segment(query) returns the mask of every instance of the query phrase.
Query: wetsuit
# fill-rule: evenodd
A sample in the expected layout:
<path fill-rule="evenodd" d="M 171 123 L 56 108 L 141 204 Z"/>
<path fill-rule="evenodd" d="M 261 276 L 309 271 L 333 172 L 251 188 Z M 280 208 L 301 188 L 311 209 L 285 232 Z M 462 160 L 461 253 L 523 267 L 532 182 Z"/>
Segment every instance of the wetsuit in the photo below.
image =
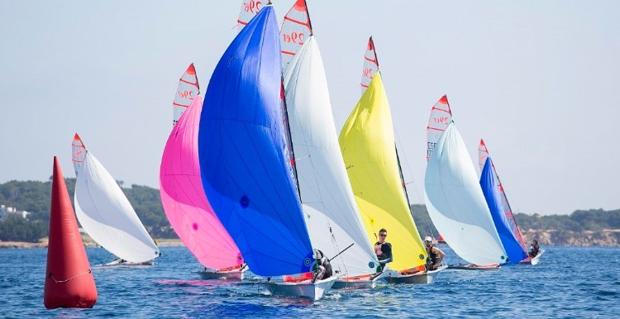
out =
<path fill-rule="evenodd" d="M 313 282 L 317 280 L 327 279 L 333 275 L 333 269 L 329 260 L 325 257 L 321 251 L 319 251 L 321 256 L 321 258 L 316 260 L 316 261 L 313 268 L 315 274 L 314 275 Z"/>
<path fill-rule="evenodd" d="M 381 255 L 377 255 L 379 261 L 379 265 L 376 272 L 380 272 L 384 270 L 386 264 L 393 261 L 392 251 L 392 247 L 390 243 L 386 242 L 385 241 L 382 245 L 380 242 L 376 242 L 375 245 L 381 245 L 380 250 L 381 248 Z"/>
<path fill-rule="evenodd" d="M 533 258 L 534 257 L 537 255 L 538 255 L 540 249 L 538 245 L 531 245 L 529 253 L 529 256 Z"/>
<path fill-rule="evenodd" d="M 427 259 L 426 268 L 428 270 L 434 270 L 434 265 L 437 263 L 439 254 L 435 251 L 434 247 L 429 248 L 431 249 L 427 249 L 427 253 L 428 255 Z"/>

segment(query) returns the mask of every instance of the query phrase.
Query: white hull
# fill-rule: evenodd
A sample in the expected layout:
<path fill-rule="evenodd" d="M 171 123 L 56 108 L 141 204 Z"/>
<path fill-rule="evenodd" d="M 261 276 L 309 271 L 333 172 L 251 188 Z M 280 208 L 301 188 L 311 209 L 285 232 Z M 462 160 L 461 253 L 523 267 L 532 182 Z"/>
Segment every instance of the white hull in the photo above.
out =
<path fill-rule="evenodd" d="M 154 260 L 151 260 L 137 263 L 125 261 L 121 259 L 117 259 L 113 261 L 102 265 L 100 266 L 107 267 L 113 267 L 117 266 L 122 267 L 126 267 L 145 266 L 150 266 L 154 265 Z"/>
<path fill-rule="evenodd" d="M 498 265 L 481 265 L 468 264 L 464 265 L 452 265 L 447 268 L 453 269 L 466 270 L 479 270 L 484 271 L 495 270 L 499 270 L 501 266 L 497 264 Z"/>
<path fill-rule="evenodd" d="M 314 284 L 309 281 L 299 282 L 268 282 L 267 287 L 272 295 L 281 296 L 296 297 L 307 298 L 316 301 L 321 299 L 326 291 L 332 287 L 337 279 L 334 275 L 330 278 L 317 281 Z"/>
<path fill-rule="evenodd" d="M 399 283 L 408 284 L 431 284 L 434 280 L 438 273 L 448 268 L 445 264 L 439 268 L 435 270 L 415 273 L 413 274 L 403 275 L 396 273 L 392 273 L 387 276 L 386 279 L 389 283 L 394 283 L 401 284 Z"/>
<path fill-rule="evenodd" d="M 371 289 L 376 287 L 376 284 L 379 279 L 383 278 L 385 273 L 379 275 L 371 278 L 365 279 L 358 279 L 360 280 L 353 279 L 341 278 L 337 280 L 332 287 L 332 289 Z"/>
<path fill-rule="evenodd" d="M 521 262 L 522 264 L 526 264 L 537 265 L 540 261 L 541 256 L 543 255 L 545 251 L 544 250 L 540 250 L 540 252 L 534 257 L 530 259 L 527 259 Z"/>
<path fill-rule="evenodd" d="M 239 280 L 239 281 L 244 279 L 245 272 L 247 271 L 247 267 L 242 270 L 224 271 L 220 272 L 216 271 L 207 271 L 207 270 L 199 272 L 202 279 L 209 280 Z"/>

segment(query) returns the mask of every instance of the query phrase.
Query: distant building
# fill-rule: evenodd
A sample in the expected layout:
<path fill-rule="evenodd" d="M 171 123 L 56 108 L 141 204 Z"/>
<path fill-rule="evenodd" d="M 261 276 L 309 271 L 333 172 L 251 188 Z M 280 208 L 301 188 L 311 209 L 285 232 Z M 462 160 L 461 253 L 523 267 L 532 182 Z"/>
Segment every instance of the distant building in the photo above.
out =
<path fill-rule="evenodd" d="M 7 206 L 3 204 L 1 205 L 0 206 L 0 220 L 4 219 L 10 214 L 14 214 L 20 216 L 25 219 L 27 219 L 30 214 L 31 216 L 31 213 L 27 211 L 20 211 L 18 210 L 14 207 Z"/>

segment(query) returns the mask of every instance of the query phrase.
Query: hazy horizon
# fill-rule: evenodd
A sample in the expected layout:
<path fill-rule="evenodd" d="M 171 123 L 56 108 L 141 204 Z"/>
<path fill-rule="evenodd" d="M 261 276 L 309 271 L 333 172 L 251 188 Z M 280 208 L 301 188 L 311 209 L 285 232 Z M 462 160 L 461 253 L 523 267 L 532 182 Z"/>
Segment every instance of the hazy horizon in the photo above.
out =
<path fill-rule="evenodd" d="M 448 95 L 456 123 L 469 148 L 476 168 L 478 140 L 484 137 L 515 212 L 565 215 L 575 210 L 595 208 L 620 209 L 618 190 L 620 149 L 614 124 L 620 115 L 620 19 L 620 1 L 533 1 L 508 2 L 488 1 L 387 1 L 308 1 L 312 22 L 325 64 L 338 132 L 359 98 L 362 60 L 368 36 L 373 35 L 390 104 L 411 202 L 423 204 L 423 183 L 425 166 L 425 130 L 431 106 L 444 94 Z M 171 127 L 172 102 L 178 79 L 189 63 L 195 62 L 203 95 L 211 72 L 233 37 L 241 1 L 123 1 L 89 2 L 73 0 L 49 1 L 0 1 L 0 35 L 4 41 L 0 56 L 0 98 L 5 115 L 0 120 L 0 182 L 15 180 L 47 180 L 52 170 L 52 155 L 59 155 L 66 178 L 74 176 L 71 160 L 71 143 L 74 132 L 79 132 L 88 147 L 118 181 L 158 188 L 159 161 Z M 275 0 L 279 21 L 294 1 Z"/>

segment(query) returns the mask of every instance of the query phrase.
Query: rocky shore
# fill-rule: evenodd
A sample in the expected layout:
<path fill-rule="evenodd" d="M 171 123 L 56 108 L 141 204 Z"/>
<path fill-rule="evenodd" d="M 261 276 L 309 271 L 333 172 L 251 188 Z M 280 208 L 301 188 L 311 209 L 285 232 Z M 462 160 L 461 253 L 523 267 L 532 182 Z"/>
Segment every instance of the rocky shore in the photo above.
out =
<path fill-rule="evenodd" d="M 620 229 L 606 229 L 599 231 L 577 231 L 550 229 L 548 230 L 534 230 L 530 229 L 522 232 L 528 242 L 532 239 L 537 239 L 541 245 L 575 246 L 580 247 L 620 247 Z"/>

